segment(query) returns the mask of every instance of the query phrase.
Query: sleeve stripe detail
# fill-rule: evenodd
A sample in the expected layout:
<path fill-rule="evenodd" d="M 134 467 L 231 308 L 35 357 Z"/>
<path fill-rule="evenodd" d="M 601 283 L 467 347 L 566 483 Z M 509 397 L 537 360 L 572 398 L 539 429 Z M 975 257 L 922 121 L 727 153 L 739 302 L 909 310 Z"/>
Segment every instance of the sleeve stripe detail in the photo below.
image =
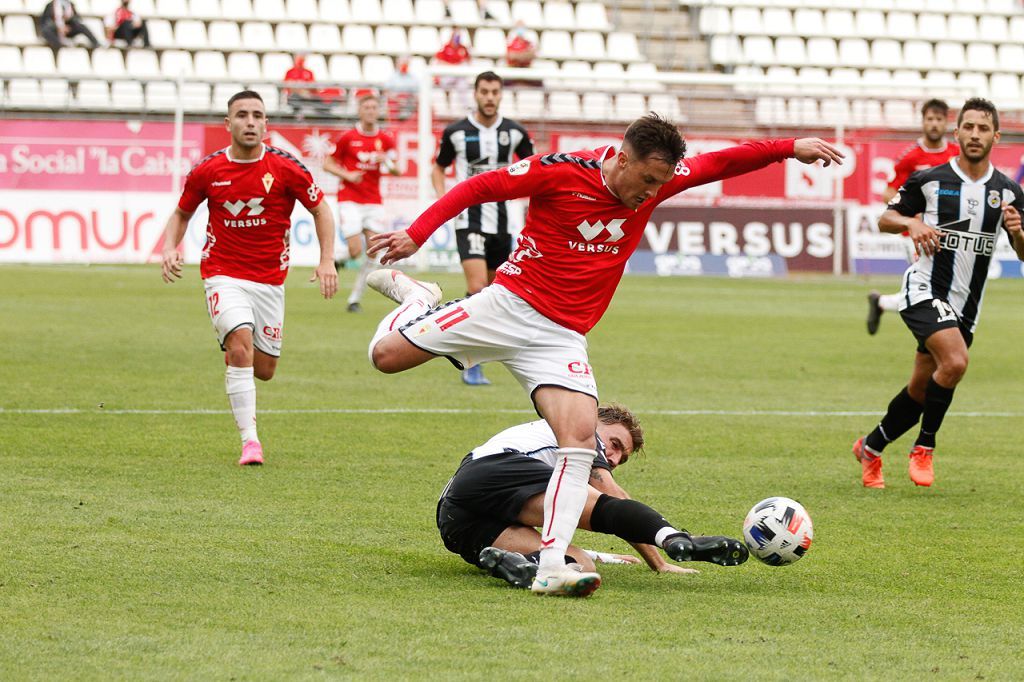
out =
<path fill-rule="evenodd" d="M 203 158 L 193 166 L 189 173 L 190 174 L 198 168 L 209 161 L 210 161 L 219 156 L 226 153 L 227 149 L 221 149 L 210 154 Z"/>
<path fill-rule="evenodd" d="M 272 153 L 277 155 L 294 163 L 305 173 L 309 173 L 309 172 L 305 165 L 297 158 L 286 151 L 267 145 L 267 150 Z"/>
<path fill-rule="evenodd" d="M 584 159 L 570 154 L 562 153 L 555 153 L 546 155 L 541 157 L 540 161 L 542 165 L 551 165 L 559 163 L 574 163 L 584 168 L 599 169 L 600 163 L 596 160 Z"/>

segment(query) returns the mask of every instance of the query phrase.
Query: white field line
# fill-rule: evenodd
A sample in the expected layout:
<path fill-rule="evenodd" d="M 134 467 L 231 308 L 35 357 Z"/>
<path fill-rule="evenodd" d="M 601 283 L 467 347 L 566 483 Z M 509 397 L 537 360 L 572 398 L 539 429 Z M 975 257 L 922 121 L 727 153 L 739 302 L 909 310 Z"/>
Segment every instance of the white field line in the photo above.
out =
<path fill-rule="evenodd" d="M 258 410 L 258 414 L 281 415 L 351 414 L 356 415 L 452 414 L 457 415 L 518 414 L 535 414 L 533 410 L 520 409 L 425 408 L 311 408 L 307 409 L 272 409 Z M 881 410 L 729 410 L 639 410 L 638 414 L 654 416 L 723 416 L 746 417 L 773 416 L 778 417 L 879 417 Z M 75 408 L 0 408 L 0 415 L 192 415 L 227 415 L 231 412 L 226 409 L 109 409 L 98 407 L 89 409 Z M 975 412 L 950 412 L 948 416 L 975 418 L 1011 418 L 1024 417 L 1024 412 L 994 411 Z"/>

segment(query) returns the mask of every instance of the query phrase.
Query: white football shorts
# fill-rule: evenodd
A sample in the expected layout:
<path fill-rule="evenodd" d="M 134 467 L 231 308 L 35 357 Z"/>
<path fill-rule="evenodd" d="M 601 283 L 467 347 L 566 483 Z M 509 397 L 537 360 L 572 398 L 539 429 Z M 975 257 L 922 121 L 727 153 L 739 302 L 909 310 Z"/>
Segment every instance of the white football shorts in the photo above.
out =
<path fill-rule="evenodd" d="M 387 223 L 382 204 L 363 204 L 347 201 L 339 202 L 339 220 L 343 237 L 348 238 L 362 234 L 366 230 L 376 233 L 381 233 L 387 231 Z"/>
<path fill-rule="evenodd" d="M 237 329 L 246 326 L 253 330 L 254 347 L 271 356 L 280 357 L 281 351 L 285 305 L 284 286 L 254 282 L 222 275 L 217 275 L 204 280 L 207 309 L 222 349 L 227 336 Z"/>
<path fill-rule="evenodd" d="M 556 323 L 539 313 L 520 297 L 502 286 L 493 284 L 473 296 L 444 304 L 403 326 L 400 331 L 411 343 L 431 353 L 448 357 L 460 369 L 487 362 L 502 362 L 531 396 L 538 387 L 552 385 L 583 393 L 598 399 L 596 381 L 589 362 L 586 337 Z"/>

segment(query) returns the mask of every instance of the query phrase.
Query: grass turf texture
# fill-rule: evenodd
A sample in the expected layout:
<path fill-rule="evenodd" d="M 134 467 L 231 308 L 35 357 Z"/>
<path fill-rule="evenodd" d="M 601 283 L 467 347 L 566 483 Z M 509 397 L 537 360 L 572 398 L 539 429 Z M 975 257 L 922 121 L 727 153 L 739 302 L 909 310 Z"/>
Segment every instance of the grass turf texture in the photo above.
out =
<path fill-rule="evenodd" d="M 276 379 L 257 388 L 262 410 L 437 408 L 472 409 L 471 414 L 262 414 L 259 423 L 268 465 L 238 469 L 239 444 L 223 391 L 223 362 L 208 324 L 197 271 L 172 287 L 162 285 L 155 267 L 0 267 L 0 312 L 6 324 L 0 391 L 0 550 L 0 678 L 313 679 L 470 679 L 518 674 L 644 679 L 845 678 L 1007 679 L 1017 677 L 1024 620 L 1019 607 L 1022 477 L 1020 450 L 1020 282 L 991 282 L 970 368 L 939 438 L 934 489 L 916 489 L 905 475 L 909 435 L 886 452 L 886 491 L 863 490 L 849 444 L 873 425 L 908 376 L 915 343 L 896 316 L 887 314 L 877 338 L 864 333 L 866 283 L 827 279 L 776 281 L 627 278 L 604 320 L 588 338 L 603 398 L 625 402 L 645 419 L 649 450 L 616 473 L 624 488 L 692 532 L 737 534 L 751 504 L 776 493 L 802 500 L 815 521 L 816 539 L 806 559 L 776 570 L 753 561 L 731 569 L 701 564 L 697 576 L 657 575 L 638 567 L 604 566 L 602 589 L 585 601 L 535 597 L 492 580 L 443 549 L 433 524 L 435 498 L 465 452 L 501 428 L 531 418 L 529 402 L 507 371 L 490 365 L 491 388 L 467 388 L 444 360 L 392 378 L 376 375 L 366 361 L 366 343 L 388 303 L 370 291 L 361 316 L 344 313 L 344 299 L 324 303 L 296 270 L 289 288 L 285 350 Z M 869 411 L 871 416 L 657 415 L 651 411 L 714 410 Z M 627 551 L 615 538 L 579 533 L 580 545 Z M 216 410 L 214 414 L 110 414 L 123 410 Z M 14 413 L 35 408 L 75 408 L 76 414 Z M 440 278 L 451 296 L 461 291 L 458 277 Z M 963 414 L 1010 411 L 1017 417 Z"/>

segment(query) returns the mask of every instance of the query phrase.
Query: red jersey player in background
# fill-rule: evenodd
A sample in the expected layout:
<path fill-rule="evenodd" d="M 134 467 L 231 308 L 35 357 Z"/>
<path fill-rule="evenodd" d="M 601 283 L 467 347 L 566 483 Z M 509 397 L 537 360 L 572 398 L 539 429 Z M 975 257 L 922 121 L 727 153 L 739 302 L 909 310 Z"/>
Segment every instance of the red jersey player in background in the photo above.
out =
<path fill-rule="evenodd" d="M 373 272 L 368 285 L 401 304 L 381 322 L 369 346 L 370 360 L 378 370 L 387 373 L 399 372 L 445 355 L 459 368 L 481 362 L 501 362 L 517 378 L 555 434 L 558 446 L 556 465 L 545 495 L 540 567 L 532 588 L 537 593 L 587 596 L 601 583 L 598 574 L 568 571 L 563 560 L 586 500 L 588 478 L 596 453 L 597 389 L 584 335 L 598 322 L 610 302 L 628 260 L 640 242 L 655 206 L 687 188 L 752 171 L 793 156 L 803 162 L 840 162 L 841 154 L 834 146 L 817 139 L 755 142 L 683 160 L 685 145 L 676 127 L 653 113 L 631 124 L 620 147 L 532 156 L 506 168 L 483 173 L 456 185 L 405 230 L 373 237 L 370 252 L 382 252 L 384 265 L 412 255 L 442 224 L 470 206 L 530 196 L 527 218 L 516 249 L 498 271 L 494 282 L 473 296 L 435 308 L 442 292 L 435 284 L 419 282 L 392 269 Z"/>
<path fill-rule="evenodd" d="M 883 194 L 883 199 L 887 205 L 914 172 L 940 165 L 959 155 L 960 149 L 957 143 L 946 139 L 949 107 L 943 100 L 932 99 L 924 103 L 921 109 L 923 134 L 896 162 L 894 176 Z M 876 291 L 871 291 L 868 296 L 869 310 L 867 318 L 867 329 L 869 334 L 875 334 L 878 330 L 881 314 L 885 311 L 897 311 L 902 293 L 883 295 Z M 911 263 L 917 259 L 913 243 L 906 239 L 908 259 Z"/>
<path fill-rule="evenodd" d="M 365 91 L 359 99 L 357 126 L 340 134 L 335 142 L 336 148 L 332 155 L 325 158 L 323 170 L 340 178 L 338 196 L 341 231 L 347 242 L 349 257 L 356 260 L 363 252 L 363 238 L 383 232 L 387 229 L 380 188 L 381 172 L 398 175 L 396 145 L 392 136 L 379 128 L 380 108 L 379 98 L 372 91 Z M 368 257 L 360 266 L 347 306 L 348 312 L 359 312 L 361 298 L 366 286 L 366 276 L 379 265 L 376 260 Z M 342 263 L 339 259 L 335 264 L 339 269 Z"/>
<path fill-rule="evenodd" d="M 207 200 L 209 215 L 201 264 L 207 307 L 227 364 L 225 387 L 243 445 L 240 465 L 263 464 L 263 450 L 256 431 L 256 398 L 254 377 L 266 381 L 273 377 L 281 349 L 284 325 L 284 281 L 288 273 L 291 215 L 296 199 L 312 214 L 320 247 L 320 261 L 310 282 L 319 279 L 321 295 L 330 299 L 337 290 L 337 275 L 333 266 L 334 225 L 331 212 L 308 170 L 294 156 L 263 143 L 267 125 L 264 103 L 258 93 L 243 90 L 230 98 L 225 125 L 231 136 L 231 146 L 205 157 L 189 173 L 180 201 L 165 227 L 162 268 L 164 281 L 171 283 L 182 276 L 182 255 L 177 248 L 186 232 L 189 220 L 201 202 Z"/>

